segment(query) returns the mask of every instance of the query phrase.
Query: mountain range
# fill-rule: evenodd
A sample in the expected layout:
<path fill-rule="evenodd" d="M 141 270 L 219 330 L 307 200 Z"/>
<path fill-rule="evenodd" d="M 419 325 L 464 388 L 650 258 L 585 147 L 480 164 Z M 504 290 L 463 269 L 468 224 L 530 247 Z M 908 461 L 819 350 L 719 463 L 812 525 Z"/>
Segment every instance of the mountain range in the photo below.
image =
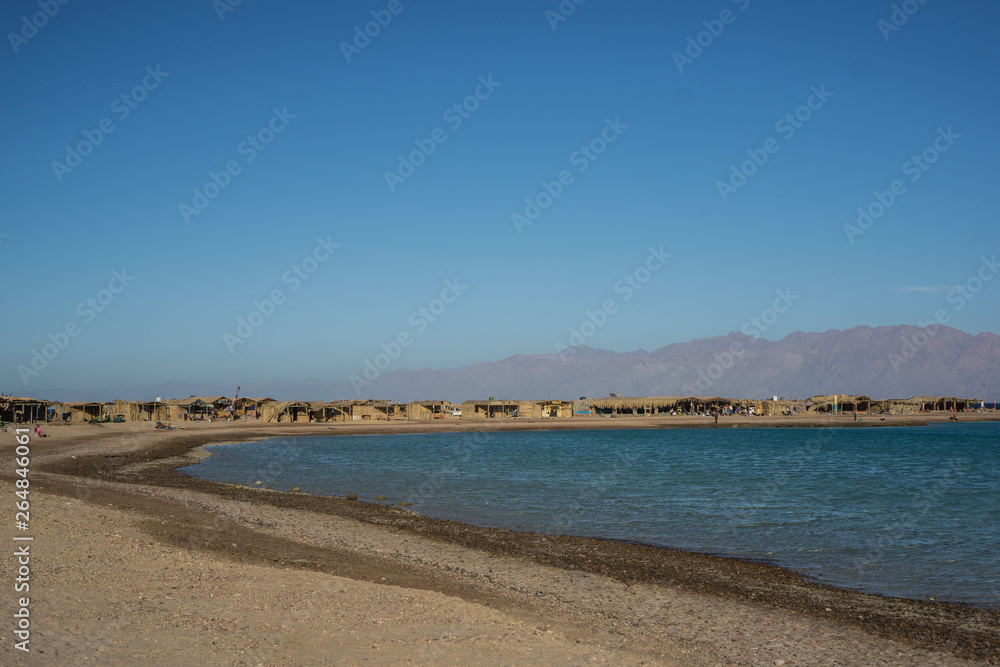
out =
<path fill-rule="evenodd" d="M 357 398 L 379 398 L 394 401 L 445 399 L 456 402 L 490 397 L 520 400 L 598 398 L 613 392 L 626 396 L 710 395 L 737 398 L 798 397 L 838 393 L 869 395 L 874 398 L 904 398 L 921 395 L 941 395 L 983 399 L 990 403 L 1000 397 L 1000 337 L 990 332 L 974 335 L 940 325 L 923 328 L 903 325 L 807 333 L 796 332 L 774 342 L 737 333 L 667 345 L 653 351 L 613 352 L 580 345 L 557 353 L 514 356 L 455 369 L 394 370 L 381 375 L 373 366 L 366 377 L 349 379 L 243 383 L 241 395 L 286 400 L 327 400 Z M 138 400 L 196 395 L 231 395 L 233 387 L 173 381 L 154 385 L 128 385 L 86 390 L 53 390 L 36 392 L 39 397 L 51 400 L 111 400 L 115 398 Z"/>

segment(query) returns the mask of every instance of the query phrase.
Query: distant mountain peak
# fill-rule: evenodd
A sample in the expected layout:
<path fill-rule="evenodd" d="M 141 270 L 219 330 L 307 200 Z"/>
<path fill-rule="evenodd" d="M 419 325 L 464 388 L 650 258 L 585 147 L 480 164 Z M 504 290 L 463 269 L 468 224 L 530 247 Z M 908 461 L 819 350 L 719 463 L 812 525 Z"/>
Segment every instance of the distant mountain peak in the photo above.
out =
<path fill-rule="evenodd" d="M 843 330 L 830 329 L 822 332 L 795 332 L 773 342 L 738 332 L 681 343 L 672 343 L 649 352 L 641 349 L 622 353 L 581 345 L 557 353 L 517 354 L 505 358 L 452 369 L 395 370 L 376 379 L 358 396 L 347 379 L 268 382 L 242 381 L 242 395 L 304 400 L 381 397 L 397 401 L 444 399 L 456 402 L 486 396 L 515 399 L 534 399 L 596 397 L 615 392 L 628 396 L 715 395 L 737 398 L 844 393 L 903 398 L 920 395 L 949 395 L 990 400 L 1000 397 L 1000 336 L 987 332 L 975 336 L 947 326 L 924 328 L 908 325 L 871 327 L 863 325 Z M 148 400 L 193 395 L 230 395 L 236 387 L 174 381 L 152 385 L 111 387 L 106 389 L 40 391 L 38 397 L 53 400 L 110 400 L 117 398 Z"/>

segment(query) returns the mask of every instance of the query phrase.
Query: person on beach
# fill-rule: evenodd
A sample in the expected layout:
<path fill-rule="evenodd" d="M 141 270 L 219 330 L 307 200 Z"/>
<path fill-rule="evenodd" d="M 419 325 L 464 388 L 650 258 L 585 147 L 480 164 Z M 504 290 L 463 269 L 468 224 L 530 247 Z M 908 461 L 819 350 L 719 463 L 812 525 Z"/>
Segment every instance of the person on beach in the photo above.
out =
<path fill-rule="evenodd" d="M 35 429 L 35 434 L 39 437 L 43 437 L 41 438 L 47 437 L 47 435 L 43 433 L 39 425 L 36 424 Z"/>

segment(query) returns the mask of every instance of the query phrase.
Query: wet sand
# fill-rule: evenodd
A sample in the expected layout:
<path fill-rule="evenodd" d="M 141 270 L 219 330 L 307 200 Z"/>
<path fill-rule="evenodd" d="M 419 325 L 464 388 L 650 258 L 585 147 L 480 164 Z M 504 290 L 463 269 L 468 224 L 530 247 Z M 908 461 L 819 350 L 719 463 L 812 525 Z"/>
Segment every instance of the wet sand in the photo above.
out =
<path fill-rule="evenodd" d="M 178 431 L 155 430 L 150 423 L 50 427 L 50 438 L 32 441 L 32 653 L 25 656 L 7 641 L 1 652 L 25 664 L 134 664 L 141 658 L 160 664 L 634 664 L 939 665 L 1000 664 L 1000 615 L 999 611 L 867 595 L 810 583 L 791 572 L 763 564 L 610 541 L 518 533 L 429 519 L 397 506 L 246 488 L 195 480 L 173 470 L 197 459 L 203 445 L 287 435 L 558 428 L 715 427 L 711 419 L 692 417 L 520 421 L 271 425 L 248 423 L 187 423 Z M 947 420 L 947 415 L 916 415 L 855 423 L 850 416 L 723 419 L 718 427 L 904 425 Z M 3 484 L 13 485 L 13 435 L 3 433 Z M 962 422 L 996 417 L 962 414 Z"/>

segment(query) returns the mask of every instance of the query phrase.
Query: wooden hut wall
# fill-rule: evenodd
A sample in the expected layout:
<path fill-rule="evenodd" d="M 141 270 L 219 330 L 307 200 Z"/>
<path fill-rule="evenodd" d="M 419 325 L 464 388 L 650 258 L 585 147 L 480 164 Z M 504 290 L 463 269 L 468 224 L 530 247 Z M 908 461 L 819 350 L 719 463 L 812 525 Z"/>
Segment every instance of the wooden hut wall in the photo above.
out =
<path fill-rule="evenodd" d="M 423 405 L 421 402 L 414 401 L 406 404 L 405 411 L 405 416 L 408 421 L 422 421 L 431 420 L 433 416 L 432 411 Z"/>
<path fill-rule="evenodd" d="M 539 401 L 518 401 L 518 416 L 533 419 L 540 419 L 543 415 L 543 403 Z"/>
<path fill-rule="evenodd" d="M 142 411 L 139 404 L 131 401 L 126 401 L 117 399 L 109 406 L 109 411 L 112 418 L 120 415 L 128 422 L 135 422 L 142 421 Z"/>
<path fill-rule="evenodd" d="M 461 404 L 462 419 L 487 419 L 486 406 L 485 402 L 475 401 L 466 401 Z"/>

